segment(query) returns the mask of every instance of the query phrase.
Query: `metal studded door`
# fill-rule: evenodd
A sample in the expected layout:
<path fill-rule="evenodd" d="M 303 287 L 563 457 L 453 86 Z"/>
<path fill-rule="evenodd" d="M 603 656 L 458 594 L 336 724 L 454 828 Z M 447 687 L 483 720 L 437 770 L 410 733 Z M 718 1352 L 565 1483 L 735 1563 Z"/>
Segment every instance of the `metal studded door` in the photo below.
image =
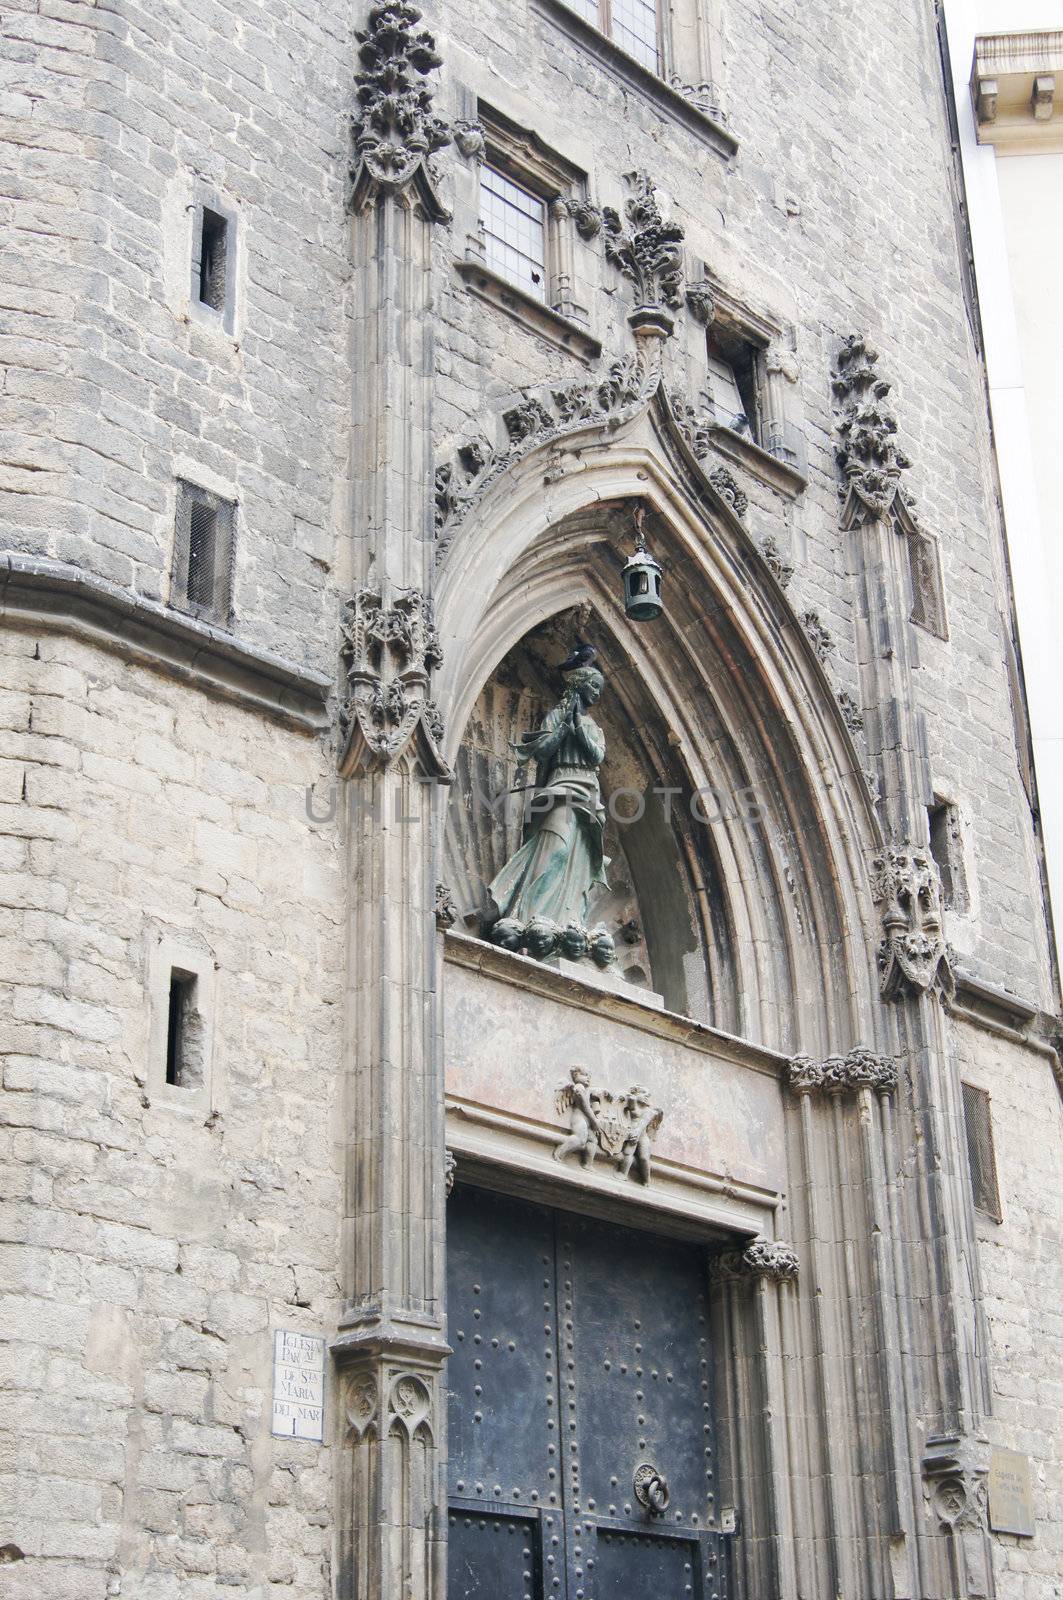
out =
<path fill-rule="evenodd" d="M 714 1529 L 714 1444 L 705 1257 L 694 1247 L 461 1187 L 448 1203 L 449 1385 L 450 1512 L 448 1600 L 630 1600 L 634 1594 L 660 1600 L 725 1600 L 721 1541 Z"/>

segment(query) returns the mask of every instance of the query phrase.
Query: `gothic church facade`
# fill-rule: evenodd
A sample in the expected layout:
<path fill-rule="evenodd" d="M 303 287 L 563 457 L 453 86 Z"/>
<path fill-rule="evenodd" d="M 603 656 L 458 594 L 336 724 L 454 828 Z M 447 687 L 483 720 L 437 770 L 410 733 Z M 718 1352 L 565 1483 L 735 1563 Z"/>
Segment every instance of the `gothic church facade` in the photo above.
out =
<path fill-rule="evenodd" d="M 11 1599 L 592 1600 L 655 1593 L 668 1600 L 1050 1600 L 1061 1571 L 1059 1009 L 980 349 L 934 8 L 928 1 L 516 0 L 372 4 L 45 4 L 12 10 L 2 100 L 7 136 L 1 602 L 6 1230 L 0 1554 Z"/>

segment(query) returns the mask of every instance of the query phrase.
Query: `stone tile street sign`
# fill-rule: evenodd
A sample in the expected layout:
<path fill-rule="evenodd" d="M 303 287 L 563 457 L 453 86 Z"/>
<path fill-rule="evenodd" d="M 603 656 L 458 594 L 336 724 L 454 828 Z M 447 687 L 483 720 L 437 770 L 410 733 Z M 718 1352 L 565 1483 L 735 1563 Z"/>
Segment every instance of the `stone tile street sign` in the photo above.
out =
<path fill-rule="evenodd" d="M 319 1442 L 323 1440 L 323 1384 L 324 1338 L 276 1329 L 274 1339 L 272 1434 Z"/>

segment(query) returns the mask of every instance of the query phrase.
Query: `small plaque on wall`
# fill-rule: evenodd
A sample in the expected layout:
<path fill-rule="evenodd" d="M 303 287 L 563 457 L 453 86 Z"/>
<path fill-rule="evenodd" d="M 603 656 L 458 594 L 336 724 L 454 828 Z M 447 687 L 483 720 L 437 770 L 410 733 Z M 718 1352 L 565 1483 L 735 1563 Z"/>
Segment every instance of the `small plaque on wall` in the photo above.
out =
<path fill-rule="evenodd" d="M 323 1404 L 324 1338 L 276 1329 L 274 1347 L 272 1429 L 274 1435 L 319 1442 L 323 1441 Z"/>
<path fill-rule="evenodd" d="M 1027 1537 L 1035 1535 L 1035 1525 L 1031 1463 L 1027 1455 L 1004 1449 L 994 1449 L 991 1454 L 988 1483 L 988 1517 L 991 1530 Z"/>

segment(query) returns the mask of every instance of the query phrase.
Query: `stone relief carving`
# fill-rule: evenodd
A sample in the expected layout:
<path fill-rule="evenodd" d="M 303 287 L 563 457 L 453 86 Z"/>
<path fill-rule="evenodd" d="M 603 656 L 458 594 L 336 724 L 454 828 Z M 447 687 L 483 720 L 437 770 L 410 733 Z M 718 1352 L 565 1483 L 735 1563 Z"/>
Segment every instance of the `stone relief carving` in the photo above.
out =
<path fill-rule="evenodd" d="M 739 518 L 744 517 L 748 506 L 748 498 L 728 469 L 721 466 L 711 469 L 708 475 L 709 481 L 721 496 L 732 508 Z"/>
<path fill-rule="evenodd" d="M 715 316 L 717 305 L 716 297 L 712 284 L 706 279 L 701 279 L 688 285 L 686 291 L 686 302 L 689 312 L 696 322 L 706 327 L 710 326 Z"/>
<path fill-rule="evenodd" d="M 864 730 L 864 720 L 861 712 L 854 699 L 848 692 L 843 690 L 838 693 L 837 698 L 846 726 L 850 732 L 854 734 Z"/>
<path fill-rule="evenodd" d="M 835 647 L 832 637 L 815 611 L 810 610 L 803 613 L 800 619 L 805 632 L 820 662 L 825 662 Z"/>
<path fill-rule="evenodd" d="M 401 591 L 392 606 L 384 607 L 379 591 L 363 586 L 345 605 L 341 619 L 342 651 L 346 690 L 341 709 L 341 734 L 345 758 L 355 734 L 359 730 L 368 751 L 388 764 L 404 750 L 419 724 L 423 727 L 440 764 L 439 748 L 444 736 L 443 718 L 427 691 L 431 673 L 444 660 L 430 602 L 418 588 Z"/>
<path fill-rule="evenodd" d="M 570 1155 L 578 1154 L 583 1166 L 589 1168 L 598 1152 L 613 1159 L 620 1177 L 632 1176 L 644 1185 L 650 1181 L 652 1142 L 663 1120 L 663 1111 L 653 1105 L 649 1093 L 637 1084 L 622 1094 L 592 1086 L 590 1074 L 585 1068 L 577 1066 L 570 1069 L 570 1080 L 558 1088 L 555 1098 L 556 1113 L 568 1122 L 568 1134 L 553 1150 L 554 1159 L 561 1161 Z"/>
<path fill-rule="evenodd" d="M 857 1045 L 844 1056 L 832 1056 L 819 1063 L 806 1055 L 797 1055 L 788 1062 L 787 1077 L 788 1084 L 793 1093 L 804 1094 L 818 1091 L 838 1093 L 852 1092 L 867 1087 L 884 1094 L 892 1094 L 896 1091 L 898 1079 L 897 1065 L 893 1057 L 881 1055 Z"/>
<path fill-rule="evenodd" d="M 444 1180 L 446 1196 L 449 1198 L 453 1190 L 456 1178 L 457 1161 L 451 1150 L 447 1148 L 444 1155 Z"/>
<path fill-rule="evenodd" d="M 673 417 L 680 432 L 698 461 L 703 463 L 712 449 L 712 435 L 716 422 L 715 414 L 705 407 L 699 410 L 683 398 L 672 397 L 669 402 Z M 706 472 L 709 481 L 738 517 L 744 517 L 748 506 L 748 498 L 730 471 L 721 465 Z"/>
<path fill-rule="evenodd" d="M 356 192 L 365 177 L 391 191 L 404 189 L 421 169 L 427 174 L 427 162 L 433 153 L 450 143 L 452 135 L 447 123 L 433 112 L 432 93 L 423 79 L 442 62 L 431 33 L 416 28 L 423 14 L 404 0 L 387 0 L 370 8 L 367 29 L 357 31 L 360 66 L 355 78 L 358 108 L 351 121 L 357 165 L 353 174 Z"/>
<path fill-rule="evenodd" d="M 452 133 L 454 145 L 463 157 L 470 160 L 480 160 L 485 156 L 486 150 L 485 129 L 478 120 L 459 119 L 452 124 Z"/>
<path fill-rule="evenodd" d="M 723 1252 L 712 1259 L 713 1275 L 724 1281 L 759 1277 L 780 1281 L 792 1281 L 798 1277 L 800 1265 L 799 1258 L 792 1247 L 782 1242 L 763 1239 L 756 1239 L 743 1249 Z"/>
<path fill-rule="evenodd" d="M 955 987 L 950 952 L 944 939 L 940 887 L 937 869 L 927 850 L 904 843 L 891 846 L 874 858 L 872 865 L 872 896 L 881 909 L 883 935 L 878 952 L 882 994 L 890 1000 L 928 992 L 936 988 L 950 997 Z"/>
<path fill-rule="evenodd" d="M 392 1368 L 387 1388 L 386 1433 L 392 1433 L 397 1428 L 403 1428 L 410 1438 L 422 1430 L 431 1435 L 433 1430 L 434 1410 L 432 1390 L 423 1375 Z"/>
<path fill-rule="evenodd" d="M 775 577 L 781 588 L 785 591 L 788 587 L 794 575 L 794 569 L 793 565 L 785 561 L 773 537 L 768 536 L 760 543 L 760 550 L 766 564 Z"/>
<path fill-rule="evenodd" d="M 445 929 L 454 926 L 458 920 L 458 908 L 448 885 L 442 882 L 436 884 L 434 907 L 435 919 L 438 927 Z"/>
<path fill-rule="evenodd" d="M 377 1420 L 379 1392 L 376 1380 L 371 1374 L 362 1372 L 349 1375 L 345 1385 L 345 1416 L 349 1431 L 360 1440 Z"/>
<path fill-rule="evenodd" d="M 585 241 L 591 241 L 599 235 L 602 225 L 602 211 L 587 200 L 565 196 L 562 202 L 568 214 L 572 219 L 577 235 Z"/>
<path fill-rule="evenodd" d="M 704 80 L 696 84 L 688 84 L 678 74 L 673 72 L 667 81 L 671 87 L 705 116 L 723 126 L 727 126 L 727 117 L 721 106 L 719 96 L 713 84 Z"/>
<path fill-rule="evenodd" d="M 683 229 L 679 225 L 665 223 L 657 201 L 654 186 L 646 173 L 636 171 L 624 175 L 632 192 L 625 203 L 623 221 L 615 209 L 607 207 L 601 211 L 606 258 L 635 286 L 637 309 L 678 309 L 681 303 Z"/>
<path fill-rule="evenodd" d="M 877 375 L 878 353 L 866 339 L 852 334 L 843 341 L 833 376 L 838 444 L 835 452 L 845 478 L 843 524 L 847 529 L 887 516 L 902 499 L 900 482 L 901 474 L 911 463 L 896 445 L 897 422 L 886 401 L 892 385 Z"/>

